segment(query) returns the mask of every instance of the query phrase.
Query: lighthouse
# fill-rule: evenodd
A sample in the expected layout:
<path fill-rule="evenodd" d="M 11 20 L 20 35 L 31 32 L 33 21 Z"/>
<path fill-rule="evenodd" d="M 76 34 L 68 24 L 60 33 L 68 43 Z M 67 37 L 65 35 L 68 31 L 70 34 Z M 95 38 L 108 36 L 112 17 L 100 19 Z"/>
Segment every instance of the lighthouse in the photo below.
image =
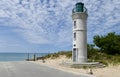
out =
<path fill-rule="evenodd" d="M 73 42 L 72 57 L 72 61 L 75 63 L 86 63 L 87 61 L 87 16 L 88 18 L 87 10 L 84 6 L 84 3 L 78 2 L 77 4 L 76 2 L 74 9 L 73 7 L 72 13 L 73 27 Z"/>

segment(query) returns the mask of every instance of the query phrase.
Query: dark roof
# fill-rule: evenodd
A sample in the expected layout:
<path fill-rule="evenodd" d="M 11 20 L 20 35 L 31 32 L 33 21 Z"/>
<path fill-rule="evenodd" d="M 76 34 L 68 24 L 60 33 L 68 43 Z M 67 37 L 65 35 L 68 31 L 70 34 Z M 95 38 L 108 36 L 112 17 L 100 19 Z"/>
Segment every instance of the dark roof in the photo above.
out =
<path fill-rule="evenodd" d="M 79 3 L 76 3 L 76 5 L 80 4 L 84 5 L 85 4 L 81 2 L 77 2 Z"/>

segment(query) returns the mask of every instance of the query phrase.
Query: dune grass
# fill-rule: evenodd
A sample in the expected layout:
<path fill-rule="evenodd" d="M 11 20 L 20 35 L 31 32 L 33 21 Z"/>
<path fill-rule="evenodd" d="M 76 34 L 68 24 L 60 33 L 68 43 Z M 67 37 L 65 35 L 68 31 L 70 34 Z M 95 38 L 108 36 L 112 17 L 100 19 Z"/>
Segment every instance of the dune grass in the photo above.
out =
<path fill-rule="evenodd" d="M 72 56 L 72 51 L 59 51 L 61 52 L 51 53 L 46 55 L 42 57 L 46 58 L 45 59 L 49 58 L 56 59 L 54 58 L 58 58 L 62 55 L 64 55 L 68 58 L 71 58 Z"/>
<path fill-rule="evenodd" d="M 107 53 L 98 52 L 98 50 L 93 50 L 95 51 L 89 51 L 88 54 L 88 61 L 91 61 L 89 62 L 93 61 L 100 62 L 106 65 L 112 64 L 113 65 L 119 65 L 120 63 L 120 55 L 119 54 L 113 55 L 105 54 Z M 72 51 L 62 51 L 54 53 L 53 53 L 43 56 L 45 60 L 46 59 L 49 58 L 54 59 L 58 58 L 62 55 L 66 56 L 66 58 L 71 58 L 72 56 Z"/>

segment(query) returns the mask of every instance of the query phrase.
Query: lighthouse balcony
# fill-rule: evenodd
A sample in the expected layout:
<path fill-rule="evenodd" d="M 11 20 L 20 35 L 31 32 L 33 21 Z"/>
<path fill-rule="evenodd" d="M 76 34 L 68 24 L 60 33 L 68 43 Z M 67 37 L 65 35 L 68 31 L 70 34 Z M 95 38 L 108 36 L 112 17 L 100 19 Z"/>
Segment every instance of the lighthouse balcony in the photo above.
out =
<path fill-rule="evenodd" d="M 75 8 L 74 7 L 72 13 L 87 13 L 87 8 L 86 10 L 85 6 L 83 10 L 78 10 Z"/>

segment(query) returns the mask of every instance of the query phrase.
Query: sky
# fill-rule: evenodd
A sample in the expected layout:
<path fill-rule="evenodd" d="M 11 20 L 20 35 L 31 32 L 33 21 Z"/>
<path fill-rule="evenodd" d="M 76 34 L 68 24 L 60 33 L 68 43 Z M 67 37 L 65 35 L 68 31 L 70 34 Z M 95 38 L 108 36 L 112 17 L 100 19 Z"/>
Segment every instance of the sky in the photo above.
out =
<path fill-rule="evenodd" d="M 22 52 L 47 53 L 60 51 L 67 50 L 72 50 L 72 20 L 71 16 L 72 14 L 72 10 L 76 2 L 80 1 L 84 3 L 88 11 L 87 30 L 87 42 L 91 44 L 93 43 L 93 36 L 98 35 L 105 35 L 110 32 L 115 32 L 120 35 L 120 0 L 71 0 L 0 0 L 0 52 L 19 52 L 24 53 Z"/>

